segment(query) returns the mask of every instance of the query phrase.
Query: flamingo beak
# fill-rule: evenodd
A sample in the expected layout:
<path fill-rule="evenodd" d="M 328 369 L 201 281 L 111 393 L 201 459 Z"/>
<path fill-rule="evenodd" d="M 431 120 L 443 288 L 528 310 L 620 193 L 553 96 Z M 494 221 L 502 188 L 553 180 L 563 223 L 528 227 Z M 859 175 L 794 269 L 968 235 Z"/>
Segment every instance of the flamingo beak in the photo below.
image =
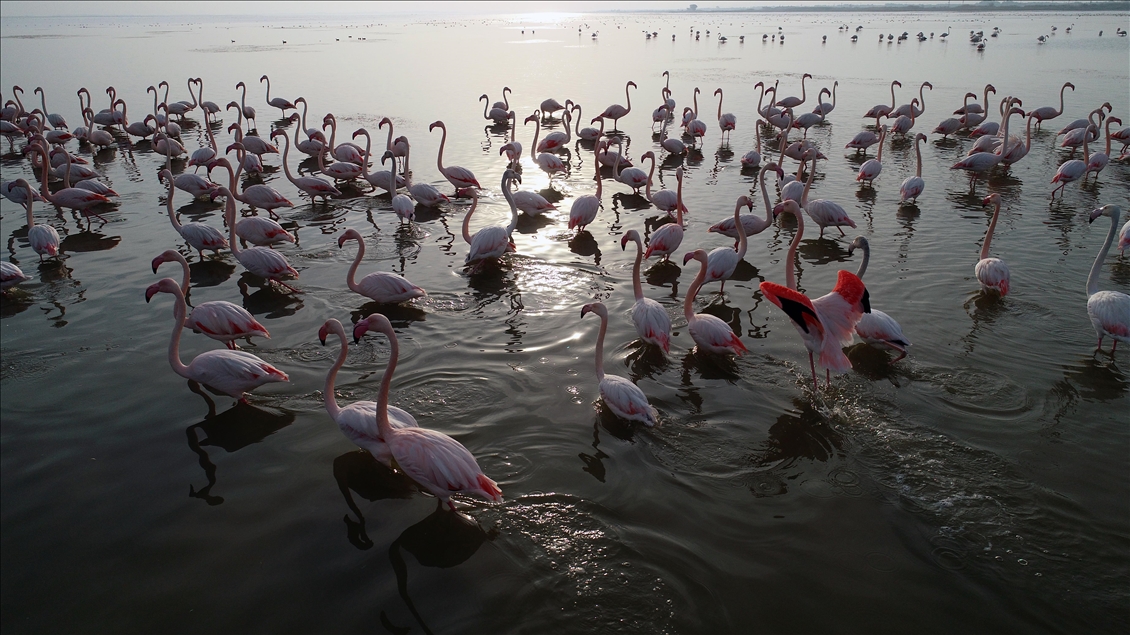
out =
<path fill-rule="evenodd" d="M 628 235 L 626 233 L 621 239 L 620 243 L 621 243 L 622 250 L 626 250 L 626 245 L 629 239 Z"/>
<path fill-rule="evenodd" d="M 773 212 L 774 216 L 781 214 L 785 211 L 785 203 L 779 203 L 773 208 Z"/>
<path fill-rule="evenodd" d="M 581 314 L 582 318 L 590 312 L 592 311 L 592 308 L 590 304 L 587 304 L 582 307 Z"/>
<path fill-rule="evenodd" d="M 367 320 L 360 320 L 355 326 L 353 330 L 354 344 L 358 343 L 363 335 L 367 332 L 368 328 L 368 324 Z"/>
<path fill-rule="evenodd" d="M 318 335 L 320 341 L 323 346 L 326 344 L 326 339 L 328 334 L 327 329 L 324 324 L 319 330 Z"/>
<path fill-rule="evenodd" d="M 1092 211 L 1089 215 L 1089 223 L 1092 223 L 1102 215 L 1102 208 L 1097 208 Z"/>
<path fill-rule="evenodd" d="M 982 201 L 982 205 L 984 206 L 990 204 L 992 199 L 992 195 L 985 197 Z"/>
<path fill-rule="evenodd" d="M 694 253 L 692 252 L 688 252 L 684 257 L 683 264 L 686 265 L 690 260 L 694 258 Z"/>
<path fill-rule="evenodd" d="M 154 295 L 159 292 L 159 285 L 155 283 L 147 288 L 145 292 L 145 299 L 148 304 Z"/>
<path fill-rule="evenodd" d="M 159 267 L 165 261 L 161 256 L 157 256 L 152 262 L 152 270 L 155 275 Z"/>

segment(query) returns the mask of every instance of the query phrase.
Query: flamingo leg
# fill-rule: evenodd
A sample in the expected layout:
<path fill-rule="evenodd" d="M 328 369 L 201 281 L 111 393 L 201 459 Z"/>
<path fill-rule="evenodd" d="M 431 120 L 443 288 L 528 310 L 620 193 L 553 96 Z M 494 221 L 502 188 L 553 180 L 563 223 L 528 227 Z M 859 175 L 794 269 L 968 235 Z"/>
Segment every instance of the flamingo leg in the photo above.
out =
<path fill-rule="evenodd" d="M 810 350 L 809 354 L 810 360 L 810 367 L 812 374 L 814 384 L 814 388 L 817 390 L 819 389 L 818 382 L 815 370 L 813 354 Z"/>
<path fill-rule="evenodd" d="M 1113 356 L 1116 350 L 1118 340 L 1114 340 L 1112 347 L 1111 354 Z"/>
<path fill-rule="evenodd" d="M 830 369 L 826 369 L 826 388 L 830 388 Z"/>
<path fill-rule="evenodd" d="M 293 293 L 301 293 L 303 292 L 295 288 L 280 280 L 271 279 L 270 282 L 274 282 L 284 287 L 289 290 Z"/>
<path fill-rule="evenodd" d="M 1097 347 L 1095 352 L 1099 352 L 1102 350 L 1101 348 L 1103 337 L 1104 336 L 1100 335 L 1098 341 Z"/>

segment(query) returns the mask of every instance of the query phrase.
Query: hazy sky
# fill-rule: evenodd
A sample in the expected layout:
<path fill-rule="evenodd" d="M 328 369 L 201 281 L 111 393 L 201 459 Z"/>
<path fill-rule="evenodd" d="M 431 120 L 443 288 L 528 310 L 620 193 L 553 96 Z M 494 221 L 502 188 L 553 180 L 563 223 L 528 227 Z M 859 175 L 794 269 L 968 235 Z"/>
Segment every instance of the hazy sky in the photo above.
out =
<path fill-rule="evenodd" d="M 689 7 L 690 1 L 617 2 L 613 1 L 547 2 L 500 2 L 496 1 L 476 2 L 265 2 L 214 1 L 182 2 L 175 5 L 161 2 L 89 2 L 85 1 L 29 2 L 17 0 L 0 0 L 0 14 L 6 17 L 44 16 L 199 15 L 268 15 L 272 16 L 309 15 L 337 16 L 425 14 L 444 15 L 535 13 L 574 13 L 615 10 L 680 10 Z M 764 4 L 777 5 L 785 3 L 781 0 L 771 2 L 707 0 L 696 2 L 701 7 L 743 8 Z M 845 0 L 825 1 L 813 0 L 802 4 L 850 4 Z M 867 4 L 878 4 L 877 0 L 868 0 Z"/>

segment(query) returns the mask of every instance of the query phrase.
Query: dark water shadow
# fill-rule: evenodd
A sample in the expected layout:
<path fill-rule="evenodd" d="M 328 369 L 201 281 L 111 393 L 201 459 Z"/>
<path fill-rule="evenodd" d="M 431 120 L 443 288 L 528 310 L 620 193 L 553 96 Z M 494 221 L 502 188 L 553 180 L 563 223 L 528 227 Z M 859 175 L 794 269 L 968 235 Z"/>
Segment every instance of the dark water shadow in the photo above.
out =
<path fill-rule="evenodd" d="M 752 453 L 751 458 L 758 471 L 755 477 L 756 483 L 750 486 L 751 493 L 758 498 L 787 494 L 789 482 L 797 479 L 804 472 L 792 469 L 801 461 L 826 463 L 844 450 L 846 444 L 844 437 L 832 427 L 812 404 L 794 400 L 795 411 L 784 412 L 769 429 L 768 435 L 759 448 Z"/>
<path fill-rule="evenodd" d="M 692 385 L 690 379 L 692 371 L 696 373 L 703 379 L 708 380 L 723 380 L 733 384 L 740 379 L 736 359 L 731 355 L 721 355 L 698 350 L 697 345 L 692 351 L 688 351 L 682 361 L 682 382 L 684 386 Z M 700 402 L 697 407 L 702 407 Z"/>
<path fill-rule="evenodd" d="M 411 497 L 416 488 L 412 480 L 402 473 L 391 469 L 378 461 L 365 450 L 356 450 L 336 457 L 333 464 L 333 475 L 349 509 L 353 512 L 356 520 L 347 514 L 343 517 L 349 542 L 359 550 L 367 550 L 374 546 L 366 531 L 366 519 L 353 498 L 353 493 L 370 502 L 388 499 L 405 499 Z"/>
<path fill-rule="evenodd" d="M 190 274 L 190 281 L 194 287 L 210 287 L 217 286 L 228 280 L 235 271 L 235 266 L 221 260 L 212 258 L 207 259 L 189 264 Z"/>
<path fill-rule="evenodd" d="M 275 319 L 293 315 L 303 307 L 303 301 L 293 293 L 284 293 L 277 290 L 274 285 L 266 280 L 244 271 L 238 282 L 244 308 L 253 315 L 263 315 L 268 319 Z M 251 284 L 260 285 L 259 289 L 253 293 L 247 293 Z"/>
<path fill-rule="evenodd" d="M 358 309 L 351 311 L 351 319 L 354 324 L 374 313 L 379 313 L 385 316 L 395 328 L 404 328 L 409 326 L 414 322 L 420 322 L 425 321 L 427 314 L 424 310 L 407 302 L 398 304 L 380 303 L 373 301 L 363 305 Z"/>

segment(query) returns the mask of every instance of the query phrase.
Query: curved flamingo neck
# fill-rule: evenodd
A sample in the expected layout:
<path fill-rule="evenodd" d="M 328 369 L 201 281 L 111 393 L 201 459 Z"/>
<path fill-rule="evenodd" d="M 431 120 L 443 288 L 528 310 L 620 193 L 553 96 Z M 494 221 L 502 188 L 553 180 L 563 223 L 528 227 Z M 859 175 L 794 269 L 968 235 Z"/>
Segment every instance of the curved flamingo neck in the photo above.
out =
<path fill-rule="evenodd" d="M 184 295 L 179 287 L 175 287 L 172 293 L 175 301 L 174 308 L 174 324 L 168 351 L 169 362 L 174 372 L 185 378 L 192 379 L 188 371 L 188 367 L 181 362 L 179 355 L 179 343 L 187 311 L 187 306 Z"/>
<path fill-rule="evenodd" d="M 595 348 L 595 364 L 598 381 L 602 381 L 605 377 L 603 358 L 603 349 L 607 326 L 607 316 L 606 312 L 592 311 L 600 317 L 601 323 Z"/>
<path fill-rule="evenodd" d="M 800 203 L 801 207 L 807 205 L 808 197 L 811 187 L 814 181 L 816 160 L 815 154 L 812 159 L 812 165 L 810 173 L 801 197 L 801 201 Z M 880 153 L 881 151 L 881 145 L 880 147 Z"/>
<path fill-rule="evenodd" d="M 678 174 L 677 195 L 677 203 L 676 222 L 679 227 L 683 227 L 683 215 L 684 207 L 682 194 L 683 190 L 683 176 Z"/>
<path fill-rule="evenodd" d="M 633 267 L 633 288 L 635 300 L 638 302 L 644 298 L 642 287 L 640 270 L 643 256 L 643 250 L 641 240 L 637 234 L 632 240 L 637 245 L 637 250 Z"/>
<path fill-rule="evenodd" d="M 329 142 L 329 150 L 331 154 L 332 154 L 336 146 L 335 144 L 336 138 L 336 130 L 337 126 L 336 122 L 336 118 L 331 115 L 329 117 L 331 129 L 331 136 Z"/>
<path fill-rule="evenodd" d="M 1063 111 L 1064 107 L 1064 93 L 1069 84 L 1065 83 L 1061 88 L 1060 97 L 1060 107 L 1056 115 L 1057 116 L 1061 115 Z"/>
<path fill-rule="evenodd" d="M 797 286 L 795 272 L 795 263 L 798 247 L 803 235 L 804 229 L 804 224 L 803 215 L 798 212 L 793 212 L 797 222 L 797 230 L 791 243 L 787 254 L 786 263 L 786 286 L 796 292 Z"/>
<path fill-rule="evenodd" d="M 177 232 L 181 233 L 183 226 L 176 217 L 173 206 L 174 186 L 174 178 L 170 173 L 167 197 L 167 211 L 172 225 Z"/>
<path fill-rule="evenodd" d="M 772 213 L 772 209 L 765 181 L 768 170 L 767 166 L 762 168 L 759 178 L 760 187 L 763 197 L 766 214 L 766 225 L 770 224 L 773 220 Z"/>
<path fill-rule="evenodd" d="M 367 180 L 370 173 L 369 169 L 369 165 L 371 158 L 371 137 L 366 129 L 363 133 L 366 139 L 366 143 L 363 162 L 362 161 L 363 175 Z M 390 172 L 392 176 L 393 193 L 396 189 L 395 169 L 396 165 L 395 158 L 393 160 L 394 164 L 392 169 Z"/>
<path fill-rule="evenodd" d="M 1106 142 L 1105 153 L 1108 158 L 1111 153 L 1111 135 L 1110 128 L 1115 118 L 1107 118 L 1106 125 Z"/>
<path fill-rule="evenodd" d="M 472 195 L 473 197 L 471 206 L 464 218 L 462 226 L 462 234 L 465 241 L 470 245 L 473 237 L 470 233 L 470 218 L 476 210 L 478 201 L 477 191 L 473 190 Z"/>
<path fill-rule="evenodd" d="M 684 312 L 685 318 L 690 324 L 694 319 L 693 303 L 699 289 L 705 280 L 707 269 L 707 259 L 695 257 L 700 263 L 700 269 L 687 291 L 684 302 Z"/>
<path fill-rule="evenodd" d="M 333 320 L 330 324 L 330 330 L 339 337 L 340 345 L 340 350 L 336 361 L 327 374 L 324 386 L 324 401 L 329 415 L 336 421 L 341 411 L 337 402 L 334 388 L 337 373 L 347 360 L 348 352 L 346 335 L 340 322 Z"/>
<path fill-rule="evenodd" d="M 225 204 L 225 215 L 229 228 L 229 247 L 232 254 L 237 260 L 240 260 L 242 251 L 238 246 L 238 238 L 236 232 L 236 209 L 234 196 L 230 191 L 226 193 L 227 195 L 227 201 Z"/>
<path fill-rule="evenodd" d="M 983 245 L 980 254 L 980 259 L 983 260 L 989 257 L 991 241 L 997 224 L 1001 207 L 999 199 L 995 203 L 994 213 L 989 226 L 987 230 Z"/>
<path fill-rule="evenodd" d="M 582 120 L 583 112 L 579 105 L 574 105 L 574 110 L 576 110 L 578 114 L 575 121 L 574 132 L 579 138 L 580 134 L 580 124 Z"/>
<path fill-rule="evenodd" d="M 41 165 L 42 176 L 41 181 L 41 191 L 44 198 L 53 204 L 56 202 L 55 198 L 51 193 L 48 186 L 50 157 L 48 152 L 39 149 Z"/>
<path fill-rule="evenodd" d="M 598 202 L 598 204 L 602 196 L 602 180 L 600 172 L 600 162 L 594 158 L 595 175 L 595 179 L 597 184 L 595 195 L 594 195 Z M 596 150 L 599 151 L 599 146 Z"/>
<path fill-rule="evenodd" d="M 802 77 L 802 94 L 800 103 L 804 103 L 806 100 L 806 94 L 805 79 L 807 78 L 807 74 Z"/>
<path fill-rule="evenodd" d="M 718 95 L 719 97 L 717 118 L 720 120 L 722 116 L 722 104 L 724 96 L 720 89 Z"/>
<path fill-rule="evenodd" d="M 389 340 L 390 346 L 390 358 L 380 384 L 377 403 L 377 419 L 378 431 L 382 438 L 387 441 L 395 433 L 388 418 L 388 409 L 389 395 L 392 377 L 397 364 L 399 351 L 397 339 L 391 328 L 385 333 Z"/>
<path fill-rule="evenodd" d="M 533 141 L 531 147 L 531 157 L 536 163 L 536 151 L 537 143 L 539 138 L 540 130 L 540 116 L 535 118 L 535 133 Z M 538 114 L 538 111 L 535 111 L 535 114 Z"/>
<path fill-rule="evenodd" d="M 648 174 L 648 179 L 645 190 L 645 196 L 648 200 L 653 202 L 651 193 L 652 177 L 653 177 L 656 165 L 656 160 L 653 154 L 650 158 L 651 158 L 651 167 Z"/>
<path fill-rule="evenodd" d="M 762 84 L 757 109 L 757 113 L 764 115 L 764 111 L 762 107 L 763 100 L 766 90 L 765 86 Z"/>
<path fill-rule="evenodd" d="M 870 251 L 869 243 L 865 240 L 862 245 L 863 255 L 862 260 L 856 274 L 856 276 L 862 279 L 867 269 L 869 263 Z"/>
<path fill-rule="evenodd" d="M 631 87 L 631 84 L 626 84 L 625 89 L 626 98 L 627 106 L 624 114 L 625 116 L 629 113 L 631 109 L 630 94 L 629 88 Z"/>
<path fill-rule="evenodd" d="M 356 292 L 362 293 L 355 281 L 355 274 L 362 260 L 365 253 L 365 246 L 363 238 L 359 235 L 350 237 L 357 240 L 358 244 L 358 251 L 353 262 L 348 271 L 347 276 L 347 284 L 350 289 Z"/>
<path fill-rule="evenodd" d="M 891 109 L 894 109 L 896 106 L 895 91 L 894 91 L 896 83 L 897 82 L 892 82 L 890 89 L 891 91 L 892 102 Z"/>
<path fill-rule="evenodd" d="M 917 163 L 916 174 L 917 177 L 921 178 L 922 174 L 922 164 L 921 143 L 925 140 L 922 138 L 917 138 L 915 146 L 916 152 Z"/>
<path fill-rule="evenodd" d="M 441 174 L 445 173 L 445 171 L 442 162 L 443 153 L 444 151 L 447 133 L 446 126 L 442 125 L 440 127 L 442 132 L 441 141 L 437 155 L 437 167 Z"/>
<path fill-rule="evenodd" d="M 511 211 L 511 221 L 507 228 L 507 233 L 508 237 L 513 233 L 518 221 L 518 210 L 511 191 L 510 188 L 510 179 L 504 175 L 502 184 L 503 188 L 503 195 L 509 206 Z"/>
<path fill-rule="evenodd" d="M 27 225 L 29 229 L 35 226 L 35 223 L 33 215 L 33 197 L 30 185 L 28 185 L 25 189 L 27 193 L 26 195 L 25 206 Z"/>
<path fill-rule="evenodd" d="M 246 94 L 247 90 L 246 85 L 241 82 L 242 93 L 241 94 L 241 115 L 244 110 L 246 110 Z M 166 104 L 167 102 L 167 87 L 166 89 Z"/>
<path fill-rule="evenodd" d="M 877 161 L 881 162 L 885 138 L 887 130 L 885 125 L 880 131 L 879 147 L 876 158 Z"/>
<path fill-rule="evenodd" d="M 698 110 L 697 97 L 700 91 L 696 86 L 693 95 L 693 108 L 694 116 L 697 120 L 698 114 Z"/>
<path fill-rule="evenodd" d="M 1111 226 L 1106 238 L 1103 246 L 1100 250 L 1093 264 L 1088 277 L 1086 290 L 1089 297 L 1098 292 L 1098 285 L 1099 277 L 1103 263 L 1107 256 L 1117 231 L 1117 226 L 1120 214 L 1115 213 L 1111 215 Z"/>
<path fill-rule="evenodd" d="M 302 129 L 304 133 L 306 133 L 308 139 L 312 139 L 308 133 L 307 118 L 308 104 L 304 98 L 301 98 L 303 107 L 302 115 L 301 119 Z"/>
<path fill-rule="evenodd" d="M 291 183 L 297 185 L 297 181 L 290 171 L 288 165 L 287 159 L 290 145 L 289 137 L 284 130 L 282 136 L 284 139 L 284 146 L 282 154 L 282 162 L 284 170 L 284 174 Z M 368 156 L 366 157 L 366 165 L 367 163 Z"/>
<path fill-rule="evenodd" d="M 735 205 L 734 216 L 736 227 L 738 234 L 738 241 L 737 254 L 739 260 L 743 259 L 747 251 L 748 243 L 743 221 L 741 221 L 740 212 L 744 204 L 740 201 Z"/>
<path fill-rule="evenodd" d="M 389 119 L 388 123 L 389 129 L 386 141 L 386 151 L 392 152 L 393 148 L 392 143 L 394 131 L 393 123 Z"/>

